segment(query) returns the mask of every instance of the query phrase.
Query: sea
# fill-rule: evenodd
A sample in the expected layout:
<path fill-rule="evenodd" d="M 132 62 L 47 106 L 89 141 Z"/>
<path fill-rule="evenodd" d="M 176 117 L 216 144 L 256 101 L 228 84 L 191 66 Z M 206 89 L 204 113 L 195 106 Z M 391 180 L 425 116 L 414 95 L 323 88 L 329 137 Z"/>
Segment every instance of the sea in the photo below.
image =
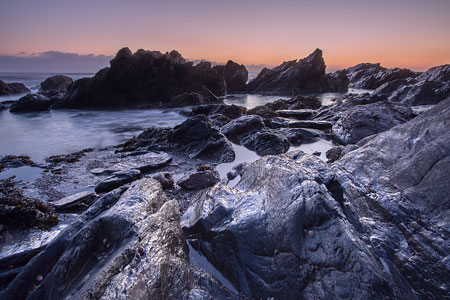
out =
<path fill-rule="evenodd" d="M 17 155 L 21 154 L 28 155 L 34 161 L 38 163 L 43 162 L 45 158 L 52 155 L 67 154 L 87 148 L 99 148 L 121 143 L 138 134 L 146 128 L 154 126 L 159 127 L 172 127 L 183 122 L 187 117 L 179 112 L 187 108 L 180 109 L 149 109 L 141 110 L 131 109 L 109 110 L 75 110 L 65 109 L 40 112 L 20 113 L 10 113 L 8 109 L 0 111 L 0 156 L 11 154 Z M 6 82 L 22 82 L 34 93 L 38 91 L 40 83 L 55 73 L 0 73 L 0 79 Z M 286 97 L 257 95 L 228 95 L 224 97 L 224 102 L 228 104 L 235 104 L 250 108 L 280 99 L 287 99 Z M 321 141 L 315 144 L 307 144 L 295 148 L 310 153 L 318 151 L 322 153 L 320 158 L 325 159 L 325 151 L 333 146 L 329 141 Z M 234 145 L 237 155 L 236 162 L 256 160 L 258 157 L 254 152 L 250 151 L 239 145 Z M 319 95 L 323 105 L 330 105 L 333 99 L 342 94 L 328 93 Z M 74 80 L 86 77 L 95 75 L 90 73 L 65 73 Z M 0 102 L 11 100 L 17 100 L 24 95 L 0 96 Z M 352 90 L 349 92 L 358 93 L 366 92 L 363 90 Z M 252 78 L 256 74 L 251 74 Z"/>

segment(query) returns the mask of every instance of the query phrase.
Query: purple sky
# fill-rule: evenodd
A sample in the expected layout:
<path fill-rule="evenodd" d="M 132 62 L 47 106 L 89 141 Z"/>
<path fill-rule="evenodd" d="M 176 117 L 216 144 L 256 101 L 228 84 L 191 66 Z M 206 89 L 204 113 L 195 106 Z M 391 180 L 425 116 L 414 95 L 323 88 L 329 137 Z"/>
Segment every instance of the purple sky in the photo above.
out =
<path fill-rule="evenodd" d="M 156 1 L 134 0 L 127 1 L 109 0 L 79 0 L 75 1 L 55 0 L 2 0 L 0 14 L 0 71 L 94 71 L 106 65 L 110 57 L 125 45 L 134 51 L 140 48 L 165 52 L 176 48 L 184 57 L 192 59 L 204 59 L 221 62 L 231 59 L 244 64 L 257 64 L 278 65 L 281 61 L 305 57 L 317 47 L 322 49 L 329 69 L 343 68 L 362 62 L 380 62 L 384 65 L 406 67 L 419 70 L 450 62 L 450 0 L 381 0 L 375 1 L 353 0 L 280 0 L 276 1 L 236 0 L 221 1 L 207 0 L 176 0 Z"/>

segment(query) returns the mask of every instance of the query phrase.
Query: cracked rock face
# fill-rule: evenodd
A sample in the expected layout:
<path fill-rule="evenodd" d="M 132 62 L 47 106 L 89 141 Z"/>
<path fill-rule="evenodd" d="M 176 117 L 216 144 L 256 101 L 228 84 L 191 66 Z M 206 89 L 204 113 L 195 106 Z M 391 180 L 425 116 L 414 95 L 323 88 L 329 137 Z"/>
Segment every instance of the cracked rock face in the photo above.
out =
<path fill-rule="evenodd" d="M 179 213 L 177 200 L 168 201 L 159 183 L 152 179 L 143 179 L 136 182 L 124 193 L 125 188 L 121 188 L 110 193 L 101 198 L 77 220 L 72 224 L 26 265 L 0 296 L 4 299 L 61 299 L 67 298 L 74 299 L 190 299 L 197 294 L 210 298 L 223 299 L 237 298 L 218 283 L 213 278 L 189 264 L 187 248 L 179 222 Z"/>
<path fill-rule="evenodd" d="M 298 152 L 291 152 L 285 155 L 265 157 L 251 164 L 243 170 L 241 180 L 234 190 L 219 184 L 194 203 L 183 216 L 182 225 L 196 247 L 234 284 L 248 296 L 254 298 L 307 299 L 330 298 L 364 299 L 395 295 L 392 289 L 390 276 L 383 271 L 382 262 L 374 257 L 369 245 L 348 220 L 343 205 L 343 192 L 333 173 L 324 162 L 315 157 Z"/>

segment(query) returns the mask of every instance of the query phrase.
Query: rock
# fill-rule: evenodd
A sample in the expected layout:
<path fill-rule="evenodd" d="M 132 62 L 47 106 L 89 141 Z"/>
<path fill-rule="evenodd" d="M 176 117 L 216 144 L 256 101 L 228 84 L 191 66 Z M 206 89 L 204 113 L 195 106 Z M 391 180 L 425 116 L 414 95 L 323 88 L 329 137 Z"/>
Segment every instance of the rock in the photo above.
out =
<path fill-rule="evenodd" d="M 333 147 L 326 152 L 326 158 L 329 160 L 326 162 L 331 163 L 341 158 L 342 156 L 343 151 L 344 147 L 342 146 L 336 146 L 334 147 Z"/>
<path fill-rule="evenodd" d="M 248 116 L 243 116 L 231 121 L 223 127 L 222 126 L 221 132 L 231 141 L 235 143 L 239 143 L 242 138 L 253 133 L 261 130 L 265 128 L 263 120 L 260 116 L 254 115 L 246 115 Z"/>
<path fill-rule="evenodd" d="M 287 138 L 283 135 L 279 133 L 273 131 L 267 130 L 256 132 L 250 135 L 245 136 L 240 140 L 240 144 L 251 150 L 256 152 L 259 156 L 272 155 L 280 154 L 285 153 L 289 150 L 291 144 Z"/>
<path fill-rule="evenodd" d="M 417 77 L 418 80 L 422 80 L 438 82 L 450 82 L 450 64 L 438 66 L 431 68 Z"/>
<path fill-rule="evenodd" d="M 73 82 L 72 78 L 69 77 L 64 75 L 56 75 L 49 77 L 44 81 L 40 84 L 40 86 L 39 93 L 45 96 L 51 97 L 62 93 L 66 93 L 69 87 L 72 83 Z"/>
<path fill-rule="evenodd" d="M 76 194 L 65 197 L 52 203 L 53 207 L 54 207 L 56 212 L 78 212 L 86 209 L 92 204 L 96 197 L 94 193 L 86 191 L 82 192 Z"/>
<path fill-rule="evenodd" d="M 153 175 L 152 178 L 158 181 L 161 185 L 164 190 L 169 189 L 171 189 L 174 185 L 174 179 L 170 173 L 166 172 L 160 172 Z"/>
<path fill-rule="evenodd" d="M 290 146 L 289 140 L 284 136 L 265 127 L 263 120 L 260 116 L 254 115 L 246 115 L 248 116 L 243 116 L 231 121 L 222 128 L 221 131 L 230 140 L 235 143 L 240 144 L 262 156 L 272 154 L 279 154 L 287 152 Z"/>
<path fill-rule="evenodd" d="M 448 175 L 450 168 L 449 160 L 450 154 L 449 142 L 450 99 L 447 99 L 408 122 L 397 126 L 373 137 L 362 140 L 357 148 L 348 153 L 332 166 L 339 175 L 339 181 L 345 188 L 345 193 L 361 223 L 361 227 L 367 232 L 373 246 L 392 274 L 397 274 L 397 281 L 406 283 L 417 299 L 438 299 L 447 297 L 450 286 L 447 279 L 450 275 L 450 268 L 447 262 L 450 247 L 449 200 L 447 196 L 450 192 L 450 183 Z"/>
<path fill-rule="evenodd" d="M 220 177 L 216 170 L 207 170 L 193 173 L 185 176 L 178 181 L 177 184 L 184 189 L 189 190 L 197 190 L 206 188 L 214 185 L 220 181 Z"/>
<path fill-rule="evenodd" d="M 312 96 L 303 96 L 299 95 L 301 96 L 294 97 L 288 100 L 282 100 L 282 99 L 260 106 L 255 107 L 247 111 L 247 115 L 258 115 L 265 119 L 268 119 L 279 116 L 278 111 L 283 110 L 291 110 L 308 109 L 315 110 L 320 108 L 321 104 L 320 100 L 316 97 Z"/>
<path fill-rule="evenodd" d="M 133 54 L 128 48 L 124 48 L 119 51 L 114 59 L 110 61 L 110 66 L 99 71 L 94 77 L 77 80 L 71 85 L 63 100 L 57 103 L 55 107 L 76 108 L 107 107 L 150 107 L 148 108 L 181 106 L 208 103 L 218 103 L 217 96 L 224 96 L 227 92 L 227 86 L 237 88 L 245 72 L 245 67 L 241 66 L 237 68 L 231 63 L 226 66 L 213 66 L 208 62 L 202 62 L 194 66 L 192 62 L 187 61 L 176 51 L 164 54 L 158 51 L 147 51 L 140 49 Z"/>
<path fill-rule="evenodd" d="M 181 124 L 173 128 L 151 128 L 147 129 L 137 137 L 131 139 L 122 145 L 122 151 L 135 151 L 138 149 L 144 149 L 156 151 L 174 151 L 181 152 L 191 158 L 200 158 L 219 163 L 226 162 L 230 162 L 234 160 L 235 154 L 231 144 L 211 123 L 205 115 L 199 115 L 190 118 Z"/>
<path fill-rule="evenodd" d="M 270 119 L 270 123 L 272 128 L 305 128 L 322 130 L 326 130 L 330 129 L 333 125 L 331 122 L 319 120 L 315 121 L 316 120 L 293 120 L 285 118 L 278 117 Z"/>
<path fill-rule="evenodd" d="M 400 102 L 405 104 L 414 106 L 419 105 L 431 105 L 436 104 L 450 96 L 450 82 L 444 82 L 422 81 L 415 84 L 411 84 L 400 87 L 399 89 L 395 91 L 389 96 L 389 100 L 393 102 Z M 380 93 L 385 91 L 383 89 Z"/>
<path fill-rule="evenodd" d="M 413 117 L 411 109 L 402 105 L 396 105 L 386 101 L 382 101 L 371 104 L 359 105 L 348 109 L 336 123 L 333 127 L 333 132 L 342 143 L 347 144 L 355 143 L 368 136 L 385 131 L 397 125 L 404 123 Z"/>
<path fill-rule="evenodd" d="M 230 162 L 234 160 L 235 156 L 231 143 L 227 141 L 224 135 L 214 128 L 205 116 L 200 115 L 190 118 L 181 124 L 175 127 L 170 133 L 168 139 L 169 144 L 174 145 L 176 148 L 185 153 L 191 158 L 202 158 L 207 159 L 221 163 L 226 162 Z"/>
<path fill-rule="evenodd" d="M 126 184 L 142 178 L 141 171 L 132 169 L 133 170 L 119 171 L 114 173 L 109 177 L 103 180 L 96 185 L 95 190 L 96 193 L 103 193 L 111 191 L 117 188 Z"/>
<path fill-rule="evenodd" d="M 25 112 L 44 111 L 48 110 L 55 103 L 54 99 L 49 98 L 45 96 L 36 94 L 29 94 L 24 96 L 17 101 L 13 104 L 12 104 L 10 108 L 10 112 Z"/>
<path fill-rule="evenodd" d="M 184 236 L 179 224 L 179 209 L 176 200 L 168 201 L 158 182 L 152 179 L 143 179 L 134 183 L 125 193 L 123 188 L 114 191 L 102 197 L 89 209 L 69 226 L 26 265 L 0 296 L 6 299 L 42 298 L 55 299 L 184 299 L 195 291 L 210 298 L 221 299 L 236 299 L 237 297 L 223 287 L 211 276 L 189 264 L 188 252 Z M 42 281 L 36 286 L 37 275 L 42 276 Z"/>
<path fill-rule="evenodd" d="M 192 108 L 192 114 L 195 115 L 204 114 L 209 116 L 219 114 L 224 116 L 231 120 L 238 118 L 245 114 L 246 110 L 246 108 L 241 106 L 234 105 L 218 104 L 212 104 L 210 105 L 202 105 Z"/>
<path fill-rule="evenodd" d="M 244 65 L 240 65 L 230 60 L 229 60 L 224 68 L 224 77 L 226 84 L 228 93 L 241 92 L 245 91 L 246 86 L 248 79 L 248 72 Z"/>
<path fill-rule="evenodd" d="M 300 120 L 305 120 L 312 116 L 314 111 L 315 110 L 307 109 L 300 109 L 298 110 L 278 110 L 277 113 L 280 117 L 290 118 Z"/>
<path fill-rule="evenodd" d="M 367 63 L 362 63 L 344 70 L 349 79 L 350 83 L 350 87 L 354 88 L 365 89 L 375 89 L 379 87 L 383 84 L 395 80 L 400 79 L 415 78 L 418 74 L 408 69 L 401 69 L 397 68 L 393 69 L 389 69 L 382 67 L 379 63 L 375 64 Z"/>
<path fill-rule="evenodd" d="M 18 94 L 25 93 L 29 93 L 30 91 L 24 84 L 20 83 L 5 83 L 4 81 L 0 80 L 0 96 L 4 96 Z"/>
<path fill-rule="evenodd" d="M 322 131 L 316 129 L 300 128 L 294 128 L 290 129 L 286 128 L 280 128 L 279 133 L 283 135 L 288 139 L 291 144 L 296 146 L 305 143 L 305 144 L 310 143 L 316 142 L 327 137 L 325 135 Z"/>
<path fill-rule="evenodd" d="M 119 171 L 124 171 L 132 169 L 140 170 L 142 172 L 148 172 L 153 171 L 159 169 L 168 165 L 172 162 L 172 157 L 168 154 L 164 152 L 150 152 L 145 154 L 134 157 L 129 157 L 122 159 L 122 161 L 102 171 L 102 173 L 111 173 Z"/>
<path fill-rule="evenodd" d="M 325 73 L 326 66 L 320 49 L 317 49 L 307 57 L 298 61 L 296 60 L 285 62 L 279 66 L 272 69 L 265 68 L 259 73 L 257 77 L 248 83 L 247 90 L 250 93 L 259 93 L 283 95 L 287 95 L 294 96 L 300 94 L 320 93 L 329 92 L 340 92 L 347 91 L 348 87 L 343 79 L 345 73 L 338 76 L 327 76 Z"/>
<path fill-rule="evenodd" d="M 365 246 L 365 242 L 346 219 L 345 211 L 341 208 L 342 198 L 342 189 L 331 170 L 319 158 L 298 152 L 291 152 L 286 155 L 264 157 L 246 167 L 236 188 L 232 189 L 219 183 L 205 194 L 197 198 L 182 217 L 182 225 L 187 235 L 197 239 L 199 251 L 241 291 L 248 297 L 256 299 L 266 299 L 271 296 L 277 299 L 335 299 L 340 298 L 363 299 L 389 296 L 393 299 L 398 294 L 391 289 L 397 285 L 384 270 L 383 264 L 375 257 L 372 250 Z"/>
<path fill-rule="evenodd" d="M 7 178 L 9 179 L 0 180 L 0 223 L 2 226 L 2 230 L 9 230 L 29 228 L 37 227 L 42 229 L 46 229 L 55 226 L 58 222 L 58 218 L 54 213 L 51 207 L 47 204 L 36 199 L 26 197 L 21 189 L 17 187 L 17 182 L 15 182 L 13 178 Z"/>

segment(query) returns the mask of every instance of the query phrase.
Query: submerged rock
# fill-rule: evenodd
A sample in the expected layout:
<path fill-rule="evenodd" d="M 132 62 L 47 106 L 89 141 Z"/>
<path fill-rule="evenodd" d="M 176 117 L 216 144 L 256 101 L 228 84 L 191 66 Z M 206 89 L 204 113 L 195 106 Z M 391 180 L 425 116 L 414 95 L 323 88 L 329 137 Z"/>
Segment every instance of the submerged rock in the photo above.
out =
<path fill-rule="evenodd" d="M 4 81 L 0 80 L 0 96 L 4 96 L 18 94 L 31 92 L 30 91 L 23 83 L 5 83 Z"/>
<path fill-rule="evenodd" d="M 12 104 L 10 108 L 10 112 L 23 112 L 44 111 L 48 110 L 55 102 L 55 100 L 42 95 L 36 94 L 28 94 L 17 101 L 13 104 Z"/>
<path fill-rule="evenodd" d="M 326 66 L 320 49 L 317 49 L 307 57 L 298 61 L 296 60 L 285 62 L 279 66 L 272 69 L 265 68 L 259 73 L 257 77 L 248 83 L 247 87 L 247 91 L 251 93 L 263 93 L 294 96 L 300 94 L 320 93 L 329 92 L 344 92 L 348 90 L 348 80 L 344 74 L 330 76 L 325 73 Z"/>
<path fill-rule="evenodd" d="M 75 81 L 70 87 L 63 99 L 55 106 L 71 108 L 110 107 L 169 107 L 208 103 L 217 103 L 217 96 L 226 95 L 228 85 L 234 89 L 239 89 L 246 81 L 246 71 L 244 66 L 235 67 L 230 61 L 226 66 L 213 66 L 208 62 L 202 62 L 196 65 L 186 60 L 176 51 L 164 54 L 158 51 L 147 51 L 140 49 L 133 54 L 127 47 L 119 50 L 115 58 L 110 62 L 110 66 L 101 70 L 92 78 L 85 78 Z"/>
<path fill-rule="evenodd" d="M 168 202 L 158 182 L 151 179 L 143 179 L 134 183 L 125 193 L 123 188 L 114 191 L 102 197 L 87 211 L 76 220 L 27 264 L 1 294 L 2 298 L 10 299 L 41 298 L 56 299 L 116 299 L 120 298 L 153 299 L 186 299 L 196 292 L 209 298 L 224 299 L 236 299 L 237 297 L 220 285 L 214 278 L 189 265 L 188 252 L 184 236 L 179 224 L 179 214 L 178 203 L 174 200 Z"/>
<path fill-rule="evenodd" d="M 48 77 L 47 79 L 40 84 L 39 94 L 50 97 L 63 93 L 64 94 L 72 83 L 73 82 L 72 78 L 69 77 L 64 75 L 56 75 L 54 76 Z"/>

